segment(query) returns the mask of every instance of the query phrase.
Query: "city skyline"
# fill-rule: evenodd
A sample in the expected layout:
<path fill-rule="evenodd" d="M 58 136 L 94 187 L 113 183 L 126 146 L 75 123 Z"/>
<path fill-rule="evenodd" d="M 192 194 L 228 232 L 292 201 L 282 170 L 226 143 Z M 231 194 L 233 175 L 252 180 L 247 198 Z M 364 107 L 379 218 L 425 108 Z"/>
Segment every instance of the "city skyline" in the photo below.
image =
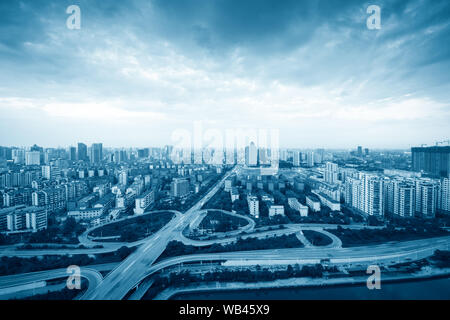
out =
<path fill-rule="evenodd" d="M 0 273 L 0 300 L 83 300 L 146 301 L 147 311 L 156 306 L 169 318 L 224 318 L 240 316 L 279 318 L 279 309 L 296 315 L 303 305 L 294 300 L 305 300 L 315 313 L 311 300 L 450 300 L 450 1 L 438 0 L 105 0 L 1 0 L 0 5 Z M 280 307 L 271 300 L 292 300 Z M 153 300 L 173 300 L 168 304 L 152 304 Z"/>
<path fill-rule="evenodd" d="M 257 2 L 212 1 L 199 7 L 195 1 L 185 1 L 181 6 L 169 1 L 134 1 L 124 4 L 106 1 L 77 1 L 81 11 L 81 29 L 72 31 L 66 27 L 68 2 L 42 1 L 11 1 L 0 5 L 2 13 L 0 44 L 0 64 L 3 71 L 0 77 L 0 144 L 28 145 L 30 135 L 41 145 L 64 145 L 70 135 L 71 140 L 92 142 L 93 137 L 107 145 L 170 145 L 172 132 L 180 128 L 191 130 L 193 121 L 203 121 L 207 127 L 222 130 L 230 128 L 275 128 L 280 130 L 280 147 L 350 147 L 364 145 L 370 148 L 408 148 L 414 145 L 445 140 L 450 118 L 449 40 L 448 3 L 428 1 L 379 1 L 381 12 L 381 30 L 369 30 L 366 26 L 366 5 L 358 0 L 337 4 L 288 1 L 281 4 L 273 1 Z"/>

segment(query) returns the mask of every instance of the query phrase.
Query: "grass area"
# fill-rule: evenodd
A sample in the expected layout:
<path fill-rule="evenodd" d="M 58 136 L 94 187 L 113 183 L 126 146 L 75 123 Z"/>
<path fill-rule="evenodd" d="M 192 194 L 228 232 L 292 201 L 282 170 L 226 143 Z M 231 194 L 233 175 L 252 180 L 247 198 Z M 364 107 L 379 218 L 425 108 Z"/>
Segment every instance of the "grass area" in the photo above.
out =
<path fill-rule="evenodd" d="M 208 246 L 196 247 L 198 246 L 185 245 L 181 242 L 177 241 L 171 241 L 160 257 L 159 260 L 170 257 L 192 254 L 214 253 L 223 252 L 243 251 L 254 250 L 276 249 L 289 248 L 299 248 L 304 246 L 295 235 L 291 234 L 292 235 L 275 236 L 262 239 L 254 238 L 251 237 L 244 239 L 239 238 L 236 242 L 229 244 L 215 244 Z"/>
<path fill-rule="evenodd" d="M 232 211 L 232 206 L 230 194 L 229 192 L 224 191 L 224 189 L 220 189 L 202 208 L 203 209 L 220 209 L 228 211 Z"/>
<path fill-rule="evenodd" d="M 414 229 L 406 228 L 401 230 L 395 229 L 392 227 L 388 227 L 381 229 L 367 229 L 367 228 L 356 230 L 344 228 L 338 225 L 337 229 L 326 230 L 342 239 L 343 247 L 349 247 L 382 243 L 393 241 L 403 241 L 423 239 L 450 235 L 449 232 L 439 228 L 431 228 L 427 229 L 423 228 Z"/>
<path fill-rule="evenodd" d="M 221 212 L 223 211 L 212 210 L 208 210 L 207 214 L 199 225 L 199 229 L 209 230 L 212 232 L 227 232 L 231 231 L 236 230 L 240 227 L 247 225 L 248 221 L 244 219 Z"/>
<path fill-rule="evenodd" d="M 316 231 L 310 230 L 304 230 L 302 231 L 305 237 L 312 245 L 317 246 L 326 246 L 331 244 L 332 243 L 332 239 L 326 235 L 322 233 Z"/>
<path fill-rule="evenodd" d="M 156 232 L 169 222 L 175 214 L 171 212 L 165 211 L 163 212 L 158 212 L 136 217 L 113 223 L 100 227 L 90 232 L 88 236 L 99 237 L 110 237 L 115 236 L 120 237 L 118 241 L 125 242 L 132 242 L 140 240 Z"/>
<path fill-rule="evenodd" d="M 136 249 L 135 248 L 121 247 L 116 251 L 108 253 L 96 254 L 95 256 L 84 254 L 68 256 L 70 255 L 45 255 L 41 257 L 22 258 L 22 257 L 5 257 L 0 258 L 0 276 L 48 270 L 63 268 L 66 268 L 71 265 L 84 266 L 94 264 L 99 264 L 115 262 L 119 262 L 123 260 Z"/>

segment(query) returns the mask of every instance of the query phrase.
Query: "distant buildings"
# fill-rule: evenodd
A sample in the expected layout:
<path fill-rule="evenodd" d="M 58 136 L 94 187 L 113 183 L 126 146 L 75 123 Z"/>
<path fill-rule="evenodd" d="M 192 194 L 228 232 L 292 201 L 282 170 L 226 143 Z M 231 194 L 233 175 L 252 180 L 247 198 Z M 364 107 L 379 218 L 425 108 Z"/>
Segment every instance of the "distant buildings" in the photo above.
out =
<path fill-rule="evenodd" d="M 76 161 L 77 159 L 77 152 L 76 147 L 69 147 L 69 160 L 72 161 Z"/>
<path fill-rule="evenodd" d="M 101 162 L 103 158 L 103 150 L 102 143 L 93 143 L 90 149 L 90 162 L 93 164 L 97 164 Z"/>
<path fill-rule="evenodd" d="M 314 152 L 312 151 L 310 151 L 306 153 L 306 159 L 307 167 L 314 167 L 315 162 L 314 157 Z"/>
<path fill-rule="evenodd" d="M 301 152 L 297 151 L 293 151 L 293 166 L 296 167 L 300 167 L 301 165 L 301 154 L 302 156 Z"/>
<path fill-rule="evenodd" d="M 259 165 L 258 164 L 258 150 L 254 142 L 252 141 L 249 146 L 246 147 L 245 152 L 245 161 L 246 165 L 250 167 Z"/>
<path fill-rule="evenodd" d="M 25 164 L 28 166 L 35 165 L 39 165 L 41 164 L 40 157 L 40 152 L 38 151 L 28 151 L 27 153 L 26 151 Z"/>
<path fill-rule="evenodd" d="M 363 153 L 362 148 L 362 146 L 358 146 L 357 149 L 357 155 L 360 157 L 362 157 Z"/>
<path fill-rule="evenodd" d="M 128 174 L 126 170 L 125 170 L 119 173 L 119 175 L 118 180 L 119 184 L 123 186 L 127 186 L 128 184 Z"/>
<path fill-rule="evenodd" d="M 57 177 L 61 175 L 61 171 L 60 168 L 54 166 L 46 165 L 44 167 L 43 165 L 41 169 L 42 171 L 42 177 L 49 180 L 53 180 Z"/>
<path fill-rule="evenodd" d="M 411 148 L 412 156 L 412 169 L 419 172 L 422 171 L 430 174 L 436 177 L 450 178 L 450 146 L 434 146 L 432 147 L 417 147 Z"/>
<path fill-rule="evenodd" d="M 88 157 L 87 154 L 87 146 L 83 143 L 78 143 L 78 160 L 82 161 L 86 161 Z"/>
<path fill-rule="evenodd" d="M 338 180 L 338 176 L 339 174 L 338 169 L 338 165 L 334 163 L 328 162 L 327 161 L 325 168 L 324 176 L 325 180 L 325 182 L 332 184 L 336 183 Z"/>

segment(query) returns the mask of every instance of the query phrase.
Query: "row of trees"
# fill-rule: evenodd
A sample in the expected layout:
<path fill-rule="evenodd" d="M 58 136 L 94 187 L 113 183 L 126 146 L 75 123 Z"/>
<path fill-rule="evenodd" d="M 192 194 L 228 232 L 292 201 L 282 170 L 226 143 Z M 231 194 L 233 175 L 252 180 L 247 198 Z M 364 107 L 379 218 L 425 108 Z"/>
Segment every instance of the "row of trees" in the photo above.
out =
<path fill-rule="evenodd" d="M 339 237 L 342 241 L 344 247 L 348 247 L 355 246 L 378 243 L 382 243 L 390 241 L 404 241 L 428 238 L 443 236 L 450 234 L 446 230 L 438 228 L 416 227 L 417 228 L 410 227 L 406 227 L 403 229 L 396 229 L 394 226 L 390 225 L 381 229 L 368 229 L 366 228 L 357 230 L 353 229 L 343 228 L 339 226 L 334 230 L 327 230 Z"/>

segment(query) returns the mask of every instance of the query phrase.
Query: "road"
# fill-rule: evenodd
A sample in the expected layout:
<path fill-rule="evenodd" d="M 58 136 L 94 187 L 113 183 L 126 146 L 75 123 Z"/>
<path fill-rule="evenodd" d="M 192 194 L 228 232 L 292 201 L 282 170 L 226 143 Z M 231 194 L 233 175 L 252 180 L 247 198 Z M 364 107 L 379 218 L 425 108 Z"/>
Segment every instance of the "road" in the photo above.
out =
<path fill-rule="evenodd" d="M 229 265 L 246 265 L 267 264 L 271 265 L 276 264 L 304 264 L 319 263 L 324 259 L 329 259 L 330 263 L 346 265 L 351 264 L 395 264 L 427 257 L 433 254 L 436 249 L 448 250 L 450 243 L 450 236 L 445 237 L 399 242 L 394 242 L 377 245 L 365 246 L 346 248 L 300 248 L 261 250 L 220 253 L 199 254 L 180 256 L 169 258 L 155 264 L 148 269 L 147 276 L 152 274 L 162 269 L 182 263 L 204 261 L 225 261 Z"/>
<path fill-rule="evenodd" d="M 120 300 L 135 286 L 143 279 L 148 269 L 156 260 L 165 249 L 168 243 L 175 238 L 176 234 L 181 232 L 199 213 L 201 208 L 221 187 L 224 182 L 228 177 L 236 172 L 237 166 L 224 175 L 224 176 L 218 183 L 207 192 L 205 196 L 201 199 L 192 207 L 182 215 L 174 218 L 169 223 L 148 239 L 133 253 L 112 271 L 93 291 L 83 297 L 83 299 L 92 300 Z"/>
<path fill-rule="evenodd" d="M 80 243 L 75 246 L 84 245 L 86 248 L 62 248 L 30 249 L 18 249 L 18 245 L 12 246 L 6 246 L 0 247 L 0 256 L 5 256 L 28 257 L 48 255 L 66 255 L 89 254 L 99 254 L 112 252 L 118 250 L 121 246 L 133 247 L 138 246 L 148 241 L 149 237 L 133 242 L 110 242 L 92 241 L 93 238 L 88 236 L 89 233 L 98 228 L 124 220 L 135 219 L 144 215 L 133 216 L 114 221 L 86 230 L 79 238 Z M 173 210 L 156 210 L 145 214 L 151 214 L 161 212 L 170 212 L 174 213 L 173 219 L 177 216 L 182 216 L 180 212 Z M 52 244 L 33 244 L 36 246 L 55 246 Z M 95 246 L 99 246 L 100 244 L 104 248 L 92 248 Z"/>
<path fill-rule="evenodd" d="M 66 279 L 69 275 L 66 268 L 52 270 L 35 272 L 30 273 L 2 276 L 0 278 L 0 289 L 23 286 L 23 285 L 61 278 Z M 80 276 L 88 280 L 88 288 L 85 294 L 89 294 L 103 281 L 103 277 L 99 271 L 107 270 L 115 265 L 107 264 L 103 265 L 98 265 L 94 267 L 86 266 L 88 267 L 81 267 L 81 272 Z"/>

